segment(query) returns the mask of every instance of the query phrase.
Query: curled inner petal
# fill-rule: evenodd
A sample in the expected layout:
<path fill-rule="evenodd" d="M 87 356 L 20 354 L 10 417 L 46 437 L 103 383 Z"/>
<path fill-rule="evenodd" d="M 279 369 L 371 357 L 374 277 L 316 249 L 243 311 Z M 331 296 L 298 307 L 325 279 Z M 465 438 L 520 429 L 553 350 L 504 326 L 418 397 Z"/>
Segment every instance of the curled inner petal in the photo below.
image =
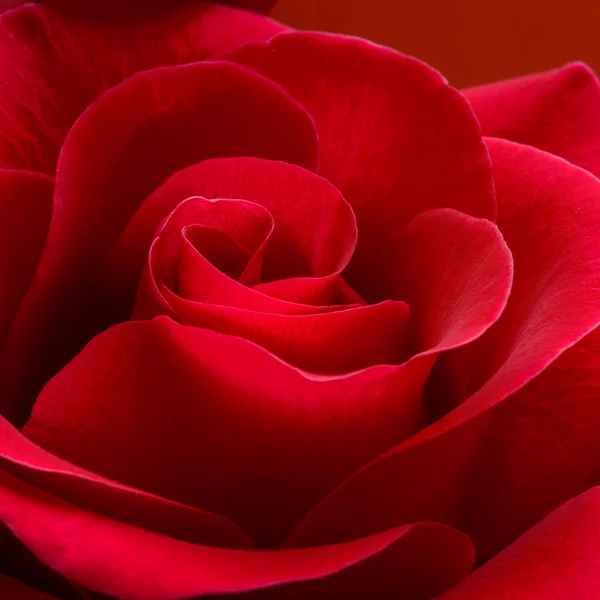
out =
<path fill-rule="evenodd" d="M 108 264 L 116 264 L 121 256 L 126 270 L 133 269 L 140 253 L 149 243 L 149 225 L 159 219 L 162 212 L 177 201 L 177 195 L 199 189 L 206 193 L 225 193 L 245 200 L 191 198 L 179 204 L 159 229 L 150 251 L 148 264 L 143 276 L 134 314 L 136 318 L 167 314 L 182 322 L 242 336 L 257 342 L 292 364 L 316 373 L 346 373 L 377 364 L 399 364 L 406 358 L 410 344 L 409 309 L 402 301 L 389 301 L 369 306 L 341 279 L 340 272 L 348 263 L 357 237 L 352 211 L 336 189 L 320 177 L 288 164 L 249 158 L 206 161 L 179 174 L 148 200 L 132 220 L 113 249 Z"/>

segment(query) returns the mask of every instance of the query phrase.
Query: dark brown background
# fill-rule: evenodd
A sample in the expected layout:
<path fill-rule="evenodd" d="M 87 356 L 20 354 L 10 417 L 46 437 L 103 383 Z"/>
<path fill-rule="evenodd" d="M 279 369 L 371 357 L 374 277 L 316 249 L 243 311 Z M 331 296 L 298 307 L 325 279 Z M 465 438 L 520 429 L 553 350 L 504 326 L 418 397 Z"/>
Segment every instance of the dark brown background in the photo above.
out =
<path fill-rule="evenodd" d="M 424 60 L 441 71 L 453 85 L 460 87 L 556 67 L 573 60 L 583 60 L 600 72 L 600 0 L 279 0 L 278 6 L 271 12 L 274 18 L 299 29 L 316 29 L 358 35 L 395 48 Z"/>

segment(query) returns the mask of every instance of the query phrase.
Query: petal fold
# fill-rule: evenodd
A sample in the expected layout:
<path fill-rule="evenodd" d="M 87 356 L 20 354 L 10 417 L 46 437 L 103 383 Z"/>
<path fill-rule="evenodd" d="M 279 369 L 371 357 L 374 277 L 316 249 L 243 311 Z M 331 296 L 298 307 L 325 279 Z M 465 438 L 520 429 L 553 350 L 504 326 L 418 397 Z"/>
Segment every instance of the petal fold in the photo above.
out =
<path fill-rule="evenodd" d="M 227 517 L 245 529 L 259 546 L 276 546 L 314 503 L 356 469 L 415 431 L 420 423 L 420 390 L 414 367 L 375 367 L 343 376 L 316 376 L 297 370 L 244 339 L 180 325 L 164 318 L 119 325 L 99 336 L 45 387 L 24 430 L 28 437 L 47 450 L 103 477 Z"/>
<path fill-rule="evenodd" d="M 544 519 L 505 550 L 485 564 L 447 593 L 441 596 L 439 600 L 529 600 L 533 598 L 546 599 L 568 599 L 594 600 L 600 593 L 600 538 L 597 531 L 600 526 L 600 488 L 594 488 L 572 500 Z"/>
<path fill-rule="evenodd" d="M 485 560 L 503 548 L 552 511 L 587 487 L 586 483 L 600 464 L 600 404 L 596 400 L 600 395 L 600 330 L 597 329 L 556 359 L 545 371 L 499 406 L 490 424 L 481 456 L 482 467 L 475 482 L 469 504 L 465 511 L 467 519 L 465 528 L 477 543 L 479 561 Z"/>
<path fill-rule="evenodd" d="M 80 468 L 47 452 L 32 442 L 0 416 L 0 468 L 41 489 L 84 507 L 111 517 L 146 529 L 193 542 L 226 547 L 252 547 L 249 537 L 237 526 L 223 517 L 187 506 L 122 485 Z"/>
<path fill-rule="evenodd" d="M 0 132 L 0 167 L 34 170 L 54 175 L 58 154 L 69 129 L 83 111 L 103 93 L 137 72 L 154 68 L 202 61 L 219 55 L 249 41 L 266 39 L 286 28 L 261 16 L 206 2 L 180 2 L 169 10 L 155 11 L 146 8 L 133 17 L 125 15 L 128 2 L 121 2 L 108 18 L 95 18 L 85 14 L 87 9 L 106 2 L 76 2 L 82 10 L 77 12 L 66 10 L 61 1 L 47 0 L 41 3 L 29 3 L 0 17 Z"/>
<path fill-rule="evenodd" d="M 60 573 L 84 586 L 107 595 L 138 600 L 175 600 L 213 594 L 231 594 L 271 588 L 268 592 L 282 598 L 331 598 L 334 590 L 342 598 L 360 598 L 373 593 L 384 600 L 396 598 L 399 592 L 410 590 L 412 599 L 425 600 L 447 589 L 468 574 L 472 566 L 473 549 L 467 536 L 451 528 L 435 524 L 414 524 L 344 544 L 292 551 L 237 551 L 190 544 L 133 527 L 76 507 L 24 484 L 14 478 L 0 473 L 0 517 L 33 553 Z"/>
<path fill-rule="evenodd" d="M 319 173 L 338 187 L 355 210 L 360 234 L 357 252 L 350 268 L 349 282 L 370 301 L 386 299 L 379 288 L 380 272 L 393 249 L 391 236 L 420 212 L 438 208 L 453 208 L 474 216 L 495 219 L 496 210 L 490 162 L 478 124 L 466 99 L 436 71 L 417 60 L 360 39 L 319 33 L 289 32 L 277 35 L 268 41 L 248 44 L 234 51 L 228 58 L 256 70 L 282 85 L 306 108 L 316 122 L 320 143 Z"/>
<path fill-rule="evenodd" d="M 514 263 L 514 280 L 506 308 L 493 326 L 471 344 L 438 358 L 438 362 L 446 363 L 439 391 L 430 400 L 434 404 L 454 395 L 455 401 L 443 417 L 357 473 L 321 502 L 299 527 L 290 540 L 293 544 L 312 543 L 344 539 L 348 532 L 359 535 L 416 520 L 433 520 L 463 525 L 464 512 L 479 469 L 486 470 L 486 464 L 479 462 L 494 408 L 540 374 L 560 355 L 595 328 L 600 320 L 600 264 L 598 260 L 598 240 L 600 236 L 600 182 L 589 173 L 561 159 L 533 148 L 502 140 L 488 139 L 495 171 L 499 207 L 498 226 L 512 252 Z"/>
<path fill-rule="evenodd" d="M 174 172 L 207 158 L 218 156 L 259 156 L 314 168 L 318 143 L 311 118 L 284 90 L 256 74 L 231 63 L 201 63 L 151 70 L 136 75 L 107 92 L 90 107 L 71 130 L 61 152 L 55 190 L 52 220 L 46 246 L 31 291 L 17 316 L 11 337 L 10 364 L 3 374 L 6 395 L 24 411 L 43 383 L 95 334 L 113 323 L 127 318 L 132 307 L 105 300 L 104 282 L 95 278 L 97 263 L 132 215 L 152 191 Z"/>

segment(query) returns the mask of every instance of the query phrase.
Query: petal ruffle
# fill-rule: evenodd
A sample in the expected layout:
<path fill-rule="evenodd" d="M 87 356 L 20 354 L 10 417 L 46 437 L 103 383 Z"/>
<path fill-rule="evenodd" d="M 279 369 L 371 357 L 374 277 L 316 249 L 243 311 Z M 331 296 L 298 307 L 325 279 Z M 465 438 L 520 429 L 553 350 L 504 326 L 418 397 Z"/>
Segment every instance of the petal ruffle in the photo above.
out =
<path fill-rule="evenodd" d="M 406 303 L 390 301 L 366 306 L 346 307 L 340 310 L 303 315 L 281 315 L 192 302 L 182 298 L 165 289 L 162 293 L 168 305 L 156 305 L 154 310 L 146 315 L 170 314 L 182 323 L 243 337 L 263 347 L 292 365 L 313 373 L 326 374 L 343 374 L 376 365 L 393 365 L 403 363 L 410 350 L 410 311 Z"/>
<path fill-rule="evenodd" d="M 181 202 L 160 228 L 154 247 L 154 274 L 162 284 L 166 276 L 181 296 L 197 301 L 253 309 L 277 312 L 301 312 L 290 304 L 300 303 L 328 307 L 332 302 L 340 272 L 347 266 L 356 244 L 357 233 L 353 211 L 338 190 L 324 179 L 295 165 L 249 158 L 207 161 L 194 171 L 202 191 L 219 190 L 225 194 L 212 193 L 204 198 L 194 197 Z M 222 235 L 239 236 L 243 222 L 245 229 L 263 232 L 250 249 L 245 250 L 247 265 L 233 278 L 210 262 L 211 244 L 203 243 L 201 237 L 208 241 L 206 227 L 218 228 Z M 264 213 L 261 218 L 256 214 L 249 220 L 252 206 Z M 178 261 L 176 272 L 173 265 L 159 263 Z M 131 242 L 131 236 L 126 235 L 124 240 Z M 114 265 L 122 261 L 112 259 Z M 191 237 L 198 239 L 195 245 Z"/>
<path fill-rule="evenodd" d="M 438 209 L 425 212 L 413 219 L 401 234 L 394 236 L 395 253 L 386 260 L 382 285 L 388 297 L 406 300 L 413 316 L 416 351 L 424 351 L 441 345 L 457 347 L 477 338 L 496 321 L 506 305 L 512 284 L 513 267 L 511 254 L 497 227 L 486 219 L 477 219 L 451 209 Z M 488 302 L 481 302 L 484 297 L 488 298 Z"/>

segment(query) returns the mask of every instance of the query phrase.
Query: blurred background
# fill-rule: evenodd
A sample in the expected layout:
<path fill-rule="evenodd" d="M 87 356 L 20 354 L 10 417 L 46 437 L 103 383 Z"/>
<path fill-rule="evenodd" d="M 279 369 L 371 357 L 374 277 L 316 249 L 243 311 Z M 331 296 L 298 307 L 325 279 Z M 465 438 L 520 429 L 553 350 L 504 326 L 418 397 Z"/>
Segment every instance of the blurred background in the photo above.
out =
<path fill-rule="evenodd" d="M 455 87 L 464 87 L 557 67 L 574 60 L 582 60 L 600 72 L 600 0 L 280 0 L 270 16 L 299 29 L 315 29 L 361 36 L 418 57 L 440 70 Z"/>

